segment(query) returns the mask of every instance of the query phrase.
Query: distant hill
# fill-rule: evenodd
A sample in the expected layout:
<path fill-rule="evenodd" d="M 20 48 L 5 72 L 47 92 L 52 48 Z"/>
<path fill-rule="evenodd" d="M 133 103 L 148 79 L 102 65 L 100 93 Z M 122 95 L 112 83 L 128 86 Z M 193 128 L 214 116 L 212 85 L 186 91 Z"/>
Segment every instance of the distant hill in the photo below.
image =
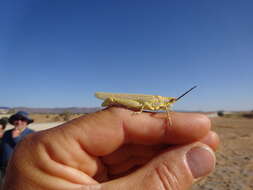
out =
<path fill-rule="evenodd" d="M 7 114 L 10 108 L 6 107 L 0 106 L 0 114 Z"/>
<path fill-rule="evenodd" d="M 60 108 L 39 108 L 21 107 L 14 107 L 12 108 L 8 108 L 10 109 L 18 111 L 22 110 L 30 113 L 50 113 L 59 114 L 64 112 L 79 113 L 92 113 L 97 111 L 101 109 L 102 108 L 96 107 L 78 107 Z"/>
<path fill-rule="evenodd" d="M 11 108 L 7 107 L 1 107 L 0 105 L 0 109 L 8 109 L 9 110 Z"/>

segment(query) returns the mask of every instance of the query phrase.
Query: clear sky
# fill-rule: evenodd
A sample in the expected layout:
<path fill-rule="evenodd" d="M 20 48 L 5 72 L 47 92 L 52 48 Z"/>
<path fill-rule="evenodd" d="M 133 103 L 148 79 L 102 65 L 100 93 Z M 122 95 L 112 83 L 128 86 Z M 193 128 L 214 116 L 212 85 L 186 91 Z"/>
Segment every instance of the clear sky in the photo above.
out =
<path fill-rule="evenodd" d="M 253 0 L 103 0 L 1 0 L 0 8 L 0 106 L 59 107 L 82 106 L 89 107 L 99 106 L 101 102 L 93 96 L 96 91 L 151 94 L 176 97 L 192 86 L 199 85 L 196 89 L 175 104 L 174 109 L 197 110 L 253 110 Z"/>

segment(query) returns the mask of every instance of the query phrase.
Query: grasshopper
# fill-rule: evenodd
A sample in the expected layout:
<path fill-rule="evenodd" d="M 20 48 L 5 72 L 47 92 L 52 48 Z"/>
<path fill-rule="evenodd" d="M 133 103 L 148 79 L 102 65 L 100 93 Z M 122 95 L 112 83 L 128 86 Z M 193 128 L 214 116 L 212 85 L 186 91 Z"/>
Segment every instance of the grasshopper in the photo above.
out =
<path fill-rule="evenodd" d="M 171 124 L 171 120 L 169 116 L 169 112 L 172 105 L 174 103 L 191 91 L 198 86 L 193 86 L 192 88 L 187 91 L 177 98 L 171 97 L 167 97 L 156 95 L 152 95 L 134 94 L 112 93 L 100 92 L 96 92 L 95 95 L 98 98 L 104 100 L 102 104 L 103 107 L 112 106 L 120 106 L 139 111 L 136 113 L 140 113 L 144 111 L 142 110 L 156 111 L 163 110 L 167 112 L 169 121 Z"/>

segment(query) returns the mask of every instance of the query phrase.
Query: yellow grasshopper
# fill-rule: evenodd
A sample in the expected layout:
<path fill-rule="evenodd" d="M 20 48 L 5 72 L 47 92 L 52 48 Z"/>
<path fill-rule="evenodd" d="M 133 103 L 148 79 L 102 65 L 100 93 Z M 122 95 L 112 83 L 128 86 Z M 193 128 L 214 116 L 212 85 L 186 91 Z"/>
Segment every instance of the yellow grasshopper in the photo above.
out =
<path fill-rule="evenodd" d="M 139 111 L 136 113 L 140 113 L 144 111 L 142 110 L 156 111 L 160 110 L 164 110 L 168 113 L 168 117 L 170 121 L 169 112 L 169 111 L 173 103 L 174 103 L 184 96 L 192 90 L 198 86 L 195 86 L 190 89 L 177 98 L 171 97 L 165 97 L 157 95 L 153 95 L 133 94 L 115 93 L 97 92 L 96 91 L 95 96 L 100 99 L 105 100 L 102 104 L 103 107 L 110 106 L 120 106 Z"/>

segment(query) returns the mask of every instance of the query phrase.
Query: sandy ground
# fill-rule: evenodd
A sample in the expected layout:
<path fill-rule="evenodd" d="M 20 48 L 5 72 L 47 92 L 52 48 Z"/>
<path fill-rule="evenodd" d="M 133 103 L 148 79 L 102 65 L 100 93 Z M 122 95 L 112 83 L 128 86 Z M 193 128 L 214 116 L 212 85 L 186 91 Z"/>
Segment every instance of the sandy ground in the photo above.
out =
<path fill-rule="evenodd" d="M 253 190 L 253 119 L 243 119 L 221 118 L 212 118 L 213 129 L 219 134 L 221 140 L 221 144 L 216 154 L 217 158 L 216 170 L 209 176 L 198 184 L 196 184 L 191 190 Z"/>
<path fill-rule="evenodd" d="M 33 123 L 29 125 L 29 128 L 35 130 L 35 131 L 39 131 L 47 129 L 58 126 L 59 125 L 63 124 L 63 122 L 51 122 L 47 123 Z M 13 128 L 13 126 L 11 125 L 7 125 L 7 129 L 6 127 L 7 130 Z"/>

